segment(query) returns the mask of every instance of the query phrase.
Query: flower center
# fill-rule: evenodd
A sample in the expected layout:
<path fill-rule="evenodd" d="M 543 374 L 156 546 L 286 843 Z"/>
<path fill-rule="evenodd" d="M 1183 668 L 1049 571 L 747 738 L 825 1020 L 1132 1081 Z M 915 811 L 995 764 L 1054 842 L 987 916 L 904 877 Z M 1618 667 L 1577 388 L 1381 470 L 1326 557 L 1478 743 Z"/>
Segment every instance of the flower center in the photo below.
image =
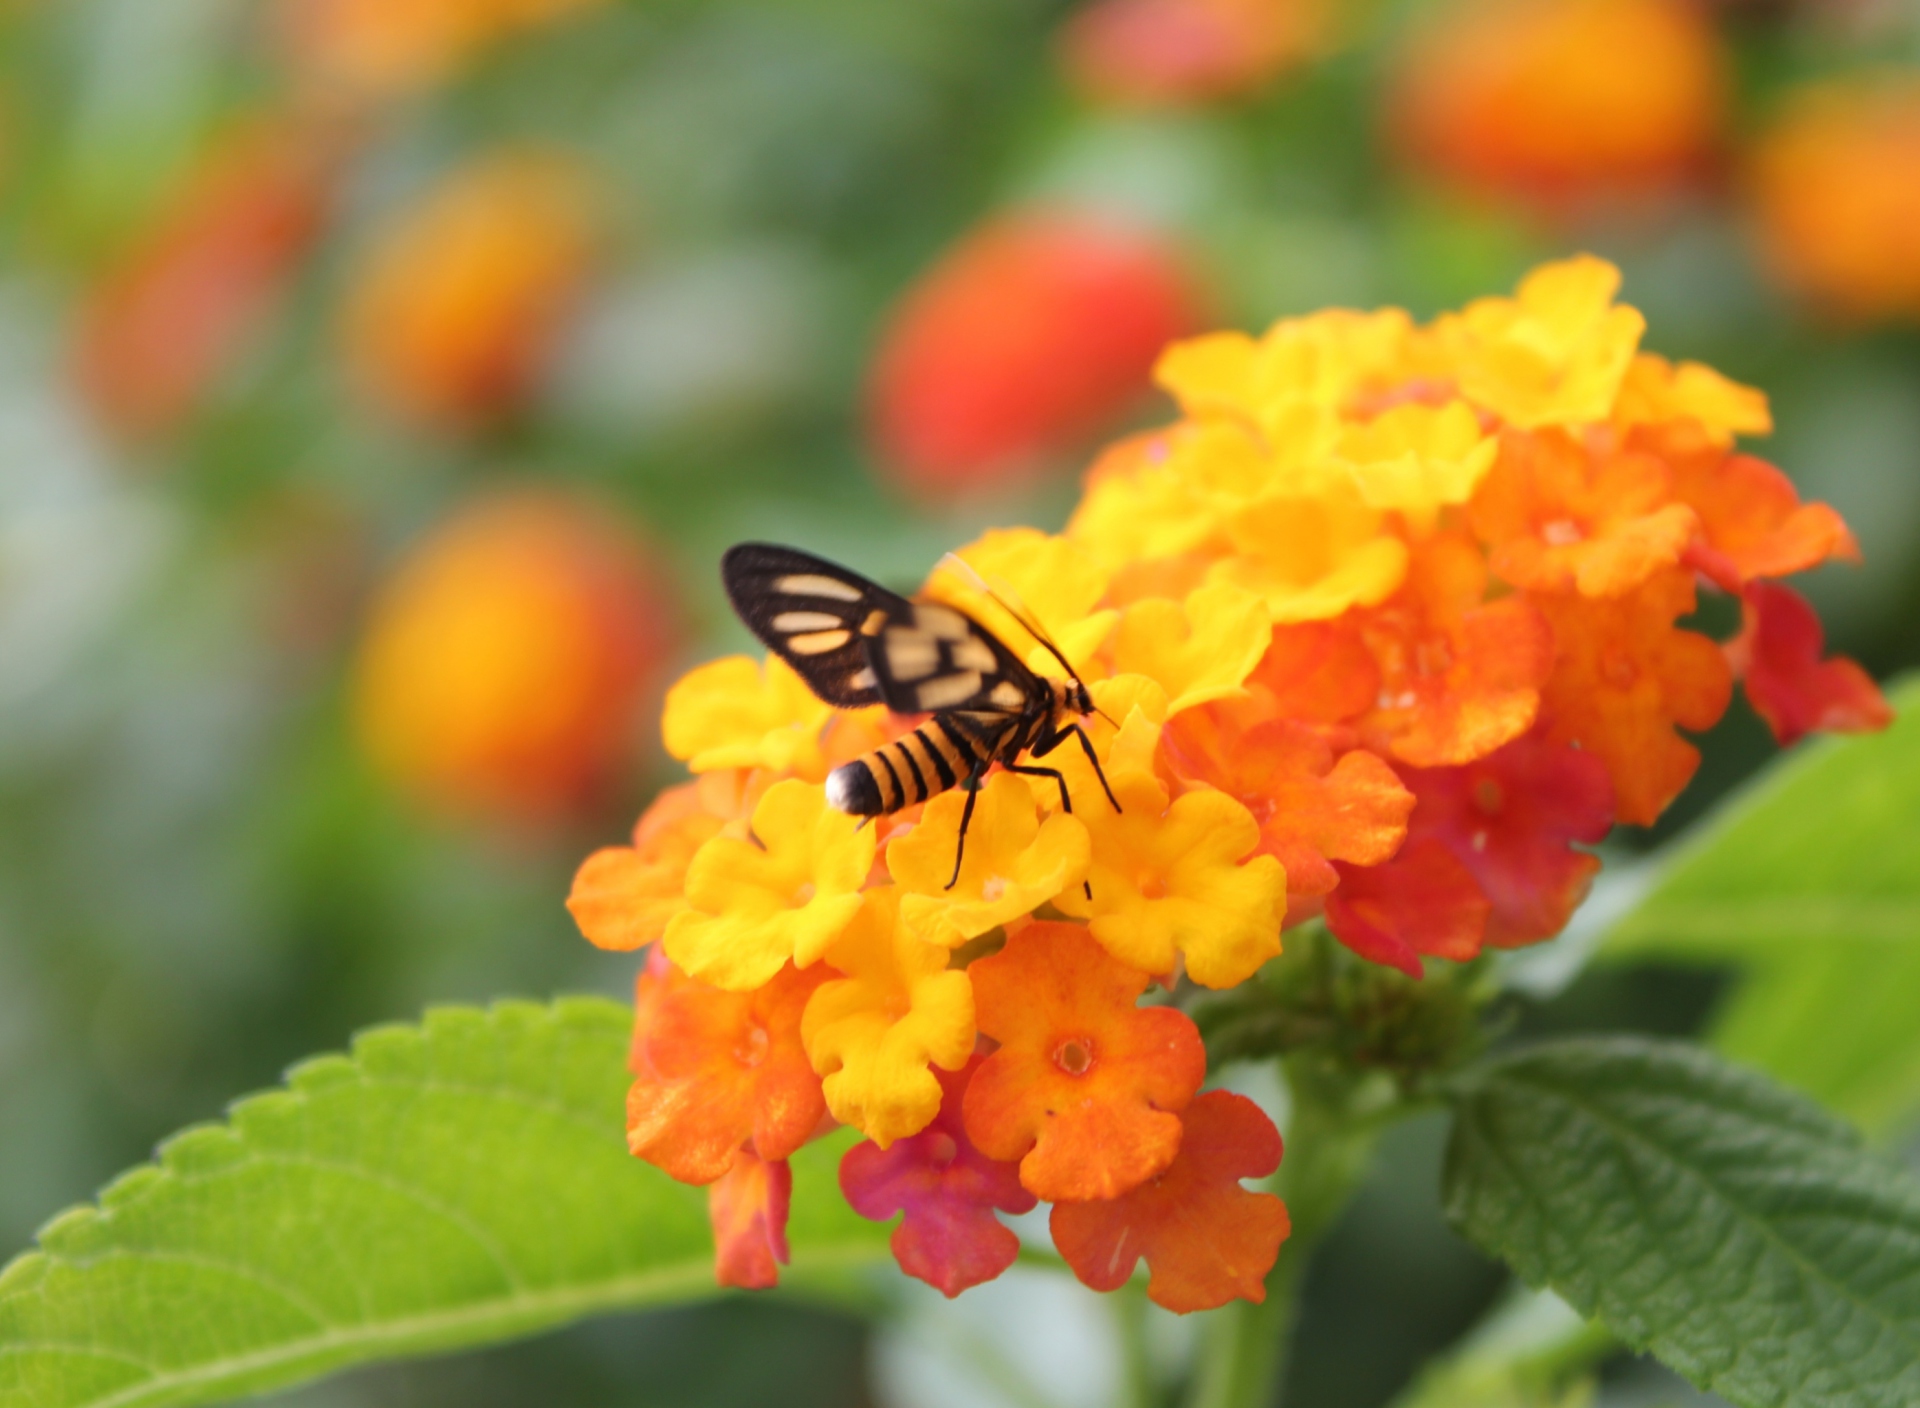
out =
<path fill-rule="evenodd" d="M 1498 815 L 1504 808 L 1504 790 L 1498 782 L 1490 778 L 1483 778 L 1476 781 L 1473 788 L 1473 800 L 1479 811 L 1489 815 Z"/>
<path fill-rule="evenodd" d="M 816 886 L 811 880 L 801 884 L 793 893 L 792 905 L 797 908 L 806 906 L 817 895 Z"/>
<path fill-rule="evenodd" d="M 1151 871 L 1143 871 L 1136 878 L 1136 888 L 1141 897 L 1148 900 L 1158 900 L 1166 898 L 1169 891 L 1164 877 L 1157 872 Z"/>
<path fill-rule="evenodd" d="M 1094 1062 L 1091 1042 L 1083 1038 L 1070 1038 L 1056 1047 L 1052 1058 L 1057 1067 L 1067 1074 L 1078 1077 L 1085 1074 Z"/>
<path fill-rule="evenodd" d="M 927 1147 L 928 1162 L 935 1170 L 943 1170 L 952 1164 L 958 1153 L 958 1144 L 952 1136 L 943 1132 L 935 1132 L 930 1137 Z"/>
<path fill-rule="evenodd" d="M 982 899 L 986 902 L 991 903 L 997 901 L 1004 894 L 1008 887 L 1008 881 L 1003 877 L 996 875 L 991 875 L 982 886 Z"/>
<path fill-rule="evenodd" d="M 1549 521 L 1541 527 L 1540 536 L 1549 546 L 1559 547 L 1568 546 L 1581 542 L 1585 535 L 1581 526 L 1569 517 Z"/>
<path fill-rule="evenodd" d="M 770 1047 L 770 1036 L 764 1027 L 755 1023 L 736 1045 L 734 1055 L 740 1065 L 750 1068 L 758 1067 L 765 1061 Z"/>

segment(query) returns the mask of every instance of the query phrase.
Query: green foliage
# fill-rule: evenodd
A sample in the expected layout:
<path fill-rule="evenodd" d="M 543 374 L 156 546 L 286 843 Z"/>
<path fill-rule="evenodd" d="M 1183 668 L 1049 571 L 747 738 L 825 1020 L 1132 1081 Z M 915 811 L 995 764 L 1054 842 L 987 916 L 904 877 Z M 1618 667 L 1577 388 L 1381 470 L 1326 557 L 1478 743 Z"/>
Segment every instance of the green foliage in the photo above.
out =
<path fill-rule="evenodd" d="M 1692 1046 L 1630 1038 L 1586 1038 L 1543 1045 L 1481 1065 L 1461 1081 L 1445 1179 L 1447 1215 L 1476 1244 L 1510 1262 L 1531 1285 L 1549 1287 L 1637 1348 L 1648 1349 L 1696 1384 L 1746 1408 L 1902 1408 L 1920 1401 L 1920 1183 L 1861 1150 L 1851 1130 L 1808 1102 Z"/>
<path fill-rule="evenodd" d="M 679 1186 L 626 1153 L 622 1117 L 630 1012 L 611 1002 L 579 998 L 544 1007 L 521 1003 L 431 1011 L 421 1027 L 383 1027 L 360 1036 L 350 1056 L 323 1056 L 292 1071 L 287 1089 L 237 1103 L 227 1124 L 190 1128 L 163 1145 L 158 1161 L 120 1178 L 94 1206 L 68 1211 L 42 1231 L 41 1246 L 0 1273 L 0 1403 L 48 1407 L 200 1403 L 279 1386 L 358 1362 L 496 1341 L 607 1310 L 694 1299 L 714 1293 L 704 1192 Z M 790 1233 L 797 1276 L 819 1275 L 885 1257 L 885 1229 L 857 1218 L 838 1197 L 833 1177 L 841 1140 L 797 1157 Z"/>
<path fill-rule="evenodd" d="M 1920 1021 L 1914 1016 L 1920 987 L 1920 679 L 1889 691 L 1899 719 L 1884 734 L 1812 742 L 1725 807 L 1667 864 L 1651 894 L 1608 936 L 1609 953 L 1741 965 L 1743 980 L 1717 1016 L 1712 1040 L 1724 1053 L 1760 1066 L 1879 1133 L 1920 1114 Z"/>

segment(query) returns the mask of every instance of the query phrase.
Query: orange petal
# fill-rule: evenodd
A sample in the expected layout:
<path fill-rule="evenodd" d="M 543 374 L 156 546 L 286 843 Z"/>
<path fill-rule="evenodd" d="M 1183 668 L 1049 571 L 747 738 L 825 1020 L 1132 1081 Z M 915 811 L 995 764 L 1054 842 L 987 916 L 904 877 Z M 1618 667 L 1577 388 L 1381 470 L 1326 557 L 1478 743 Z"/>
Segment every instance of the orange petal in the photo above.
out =
<path fill-rule="evenodd" d="M 1081 925 L 1038 921 L 1013 934 L 1002 952 L 975 962 L 970 969 L 980 1030 L 1001 1044 L 974 1075 L 963 1102 L 967 1134 L 993 1160 L 1020 1160 L 1021 1181 L 1033 1194 L 1051 1201 L 1114 1197 L 1161 1172 L 1173 1161 L 1181 1136 L 1176 1112 L 1186 1106 L 1204 1077 L 1206 1057 L 1196 1026 L 1175 1009 L 1135 1007 L 1148 976 L 1119 964 Z"/>
<path fill-rule="evenodd" d="M 790 1261 L 786 1230 L 791 1194 L 791 1170 L 785 1161 L 766 1162 L 745 1150 L 732 1169 L 709 1189 L 709 1215 L 714 1237 L 716 1282 L 721 1286 L 765 1290 L 778 1284 L 779 1267 Z"/>
<path fill-rule="evenodd" d="M 629 1149 L 683 1183 L 706 1184 L 725 1175 L 746 1147 L 764 1159 L 783 1160 L 805 1143 L 827 1110 L 820 1087 L 801 1042 L 801 1017 L 809 997 L 831 974 L 822 964 L 802 972 L 789 965 L 757 992 L 732 993 L 695 981 L 662 960 L 640 978 L 636 997 L 635 1080 L 628 1097 Z"/>
<path fill-rule="evenodd" d="M 1264 1280 L 1291 1228 L 1286 1208 L 1277 1196 L 1245 1190 L 1239 1180 L 1271 1175 L 1281 1162 L 1282 1142 L 1277 1130 L 1252 1101 L 1228 1091 L 1209 1091 L 1185 1108 L 1179 1155 L 1162 1175 L 1113 1200 L 1056 1204 L 1049 1222 L 1055 1245 L 1080 1280 L 1096 1290 L 1111 1291 L 1125 1284 L 1142 1256 L 1150 1265 L 1149 1298 L 1164 1308 L 1180 1313 L 1213 1308 L 1237 1298 L 1260 1304 L 1265 1298 Z"/>

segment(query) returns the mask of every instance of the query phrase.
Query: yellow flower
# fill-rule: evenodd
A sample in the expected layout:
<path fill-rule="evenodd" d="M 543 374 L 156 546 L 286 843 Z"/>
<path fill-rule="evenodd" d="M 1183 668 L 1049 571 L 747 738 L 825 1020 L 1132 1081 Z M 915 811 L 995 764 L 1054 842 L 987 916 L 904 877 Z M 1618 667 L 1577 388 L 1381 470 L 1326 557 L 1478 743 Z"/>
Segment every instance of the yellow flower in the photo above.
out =
<path fill-rule="evenodd" d="M 812 965 L 851 922 L 861 906 L 859 891 L 872 866 L 877 844 L 871 827 L 856 829 L 856 819 L 827 807 L 822 786 L 788 779 L 769 788 L 753 811 L 751 841 L 722 834 L 705 842 L 689 864 L 685 886 L 689 908 L 673 917 L 664 935 L 665 950 L 673 962 L 691 976 L 731 991 L 753 990 L 772 978 L 790 958 L 799 968 Z"/>
<path fill-rule="evenodd" d="M 1162 686 L 1169 698 L 1163 718 L 1211 700 L 1241 694 L 1241 685 L 1268 649 L 1273 631 L 1264 600 L 1231 584 L 1215 583 L 1192 591 L 1183 602 L 1151 597 L 1126 608 L 1116 636 L 1114 658 L 1117 671 L 1148 676 Z"/>
<path fill-rule="evenodd" d="M 1152 772 L 1163 723 L 1169 714 L 1166 690 L 1155 680 L 1141 674 L 1119 674 L 1089 685 L 1099 712 L 1080 720 L 1107 775 L 1131 771 Z M 1075 806 L 1074 816 L 1083 816 L 1087 808 L 1112 809 L 1078 741 L 1068 740 L 1040 763 L 1062 773 Z M 1060 804 L 1060 786 L 1050 778 L 1025 776 L 1035 801 L 1045 811 L 1057 811 Z"/>
<path fill-rule="evenodd" d="M 1413 403 L 1395 407 L 1369 421 L 1349 424 L 1343 429 L 1334 453 L 1335 461 L 1349 473 L 1362 501 L 1374 509 L 1399 511 L 1417 531 L 1430 531 L 1441 507 L 1465 504 L 1493 464 L 1498 452 L 1498 438 L 1485 432 L 1470 407 L 1458 400 L 1439 408 Z"/>
<path fill-rule="evenodd" d="M 666 750 L 696 773 L 725 768 L 760 767 L 818 781 L 827 770 L 820 746 L 820 732 L 834 710 L 811 693 L 795 672 L 776 657 L 769 657 L 764 669 L 746 656 L 731 656 L 694 669 L 673 686 L 666 697 L 662 728 Z"/>
<path fill-rule="evenodd" d="M 1355 489 L 1350 486 L 1311 496 L 1271 495 L 1244 506 L 1227 520 L 1227 531 L 1239 554 L 1215 563 L 1208 573 L 1211 581 L 1228 583 L 1262 597 L 1275 624 L 1331 619 L 1356 605 L 1376 605 L 1392 594 L 1406 574 L 1407 545 L 1384 530 L 1380 513 L 1361 502 Z"/>
<path fill-rule="evenodd" d="M 973 992 L 965 970 L 947 968 L 948 950 L 918 938 L 899 922 L 897 894 L 891 888 L 868 892 L 857 920 L 828 952 L 828 962 L 847 977 L 823 984 L 810 998 L 802 1020 L 802 1038 L 834 1118 L 857 1127 L 882 1148 L 923 1130 L 940 1108 L 942 1092 L 929 1064 L 957 1071 L 972 1054 L 976 1040 Z"/>
<path fill-rule="evenodd" d="M 1463 395 L 1515 427 L 1531 429 L 1549 425 L 1576 425 L 1607 421 L 1646 324 L 1637 309 L 1612 303 L 1621 279 L 1617 269 L 1606 261 L 1585 255 L 1536 268 L 1521 284 L 1515 299 L 1491 298 L 1474 301 L 1460 314 L 1441 318 L 1434 327 L 1442 343 L 1458 357 L 1458 383 Z"/>
<path fill-rule="evenodd" d="M 1168 806 L 1166 789 L 1146 772 L 1122 772 L 1110 778 L 1124 810 L 1116 814 L 1109 807 L 1081 809 L 1094 845 L 1088 876 L 1092 899 L 1079 890 L 1064 891 L 1054 902 L 1064 912 L 1089 918 L 1091 932 L 1118 960 L 1157 976 L 1172 972 L 1178 954 L 1184 954 L 1188 975 L 1206 987 L 1236 986 L 1281 951 L 1280 928 L 1285 908 L 1286 878 L 1281 862 L 1265 854 L 1240 863 L 1260 842 L 1259 826 L 1246 806 L 1211 788 L 1187 792 Z"/>
<path fill-rule="evenodd" d="M 1217 515 L 1204 495 L 1163 460 L 1132 473 L 1108 476 L 1092 484 L 1067 524 L 1067 537 L 1109 569 L 1183 553 L 1199 547 L 1218 531 Z M 1167 435 L 1170 448 L 1192 428 L 1182 426 Z"/>
<path fill-rule="evenodd" d="M 1238 332 L 1217 333 L 1174 344 L 1163 354 L 1155 369 L 1156 380 L 1177 399 L 1188 416 L 1236 418 L 1257 429 L 1271 444 L 1277 444 L 1289 405 L 1300 402 L 1339 412 L 1357 398 L 1404 380 L 1412 371 L 1413 328 L 1408 315 L 1397 308 L 1369 312 L 1335 310 L 1275 323 L 1258 342 Z"/>
<path fill-rule="evenodd" d="M 1099 648 L 1110 630 L 1115 612 L 1096 609 L 1112 572 L 1070 539 L 1027 528 L 992 530 L 955 553 L 993 588 L 1013 594 L 1013 604 L 1025 607 L 1078 669 Z M 957 607 L 996 633 L 1033 667 L 1059 673 L 1051 655 L 1030 638 L 1024 625 L 960 574 L 938 567 L 927 583 L 927 594 Z"/>
<path fill-rule="evenodd" d="M 919 825 L 888 847 L 887 866 L 902 892 L 899 903 L 902 924 L 920 939 L 951 948 L 1032 910 L 1084 879 L 1090 846 L 1085 827 L 1073 816 L 1058 814 L 1039 820 L 1034 797 L 1019 775 L 996 773 L 977 795 L 958 879 L 949 890 L 966 794 L 954 789 L 928 802 Z"/>
<path fill-rule="evenodd" d="M 1773 423 L 1765 393 L 1740 384 L 1697 362 L 1672 363 L 1654 354 L 1642 353 L 1630 363 L 1614 409 L 1613 422 L 1624 431 L 1645 424 L 1664 424 L 1689 417 L 1700 425 L 1715 444 L 1729 448 L 1738 435 L 1764 436 L 1772 433 Z"/>

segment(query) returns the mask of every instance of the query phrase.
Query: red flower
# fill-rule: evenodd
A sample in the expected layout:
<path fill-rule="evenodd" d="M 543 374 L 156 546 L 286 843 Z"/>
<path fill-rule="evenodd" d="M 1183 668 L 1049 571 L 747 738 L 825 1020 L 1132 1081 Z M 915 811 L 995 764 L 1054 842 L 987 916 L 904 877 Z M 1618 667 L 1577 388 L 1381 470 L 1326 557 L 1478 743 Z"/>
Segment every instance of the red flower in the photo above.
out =
<path fill-rule="evenodd" d="M 1856 662 L 1843 657 L 1823 658 L 1824 633 L 1817 615 L 1803 597 L 1785 586 L 1754 581 L 1744 591 L 1742 631 L 1726 649 L 1735 672 L 1742 677 L 1748 699 L 1783 746 L 1811 731 L 1860 732 L 1882 729 L 1892 721 L 1893 712 L 1871 678 Z"/>
<path fill-rule="evenodd" d="M 1573 842 L 1595 844 L 1606 837 L 1612 822 L 1612 790 L 1604 764 L 1588 753 L 1530 735 L 1470 764 L 1453 768 L 1406 771 L 1403 775 L 1418 799 L 1411 823 L 1411 836 L 1439 840 L 1471 875 L 1491 904 L 1484 941 L 1496 947 L 1518 946 L 1551 937 L 1563 929 L 1601 866 L 1597 856 L 1573 848 Z"/>
<path fill-rule="evenodd" d="M 901 1269 L 952 1297 L 971 1286 L 994 1279 L 1014 1262 L 1020 1245 L 1017 1236 L 994 1216 L 995 1209 L 1017 1214 L 1031 1210 L 1038 1200 L 1021 1185 L 1017 1165 L 987 1158 L 968 1139 L 962 1115 L 962 1096 L 982 1058 L 977 1056 L 959 1072 L 935 1071 L 944 1093 L 940 1112 L 926 1129 L 883 1150 L 869 1140 L 855 1146 L 843 1157 L 838 1178 L 844 1196 L 858 1214 L 877 1221 L 905 1213 L 889 1242 Z"/>
<path fill-rule="evenodd" d="M 1337 938 L 1362 957 L 1397 968 L 1416 978 L 1423 974 L 1420 954 L 1460 961 L 1478 954 L 1492 907 L 1471 874 L 1439 839 L 1410 839 L 1395 858 L 1379 866 L 1339 866 L 1340 884 L 1325 900 L 1327 924 Z"/>
<path fill-rule="evenodd" d="M 1291 1227 L 1286 1209 L 1279 1197 L 1245 1190 L 1239 1180 L 1273 1174 L 1282 1158 L 1282 1141 L 1275 1127 L 1251 1100 L 1225 1091 L 1212 1091 L 1195 1099 L 1181 1117 L 1184 1129 L 1178 1157 L 1165 1172 L 1114 1200 L 1056 1204 L 1049 1223 L 1056 1247 L 1083 1284 L 1106 1292 L 1124 1285 L 1143 1256 L 1150 1267 L 1149 1298 L 1178 1314 L 1216 1307 L 1236 1298 L 1258 1303 L 1265 1299 L 1264 1279 Z"/>
<path fill-rule="evenodd" d="M 869 422 L 876 453 L 910 488 L 936 499 L 1021 481 L 1114 421 L 1150 390 L 1149 371 L 1164 344 L 1195 325 L 1197 297 L 1177 252 L 1156 236 L 1089 215 L 1054 213 L 1004 217 L 975 232 L 947 254 L 902 298 L 882 334 L 869 385 Z"/>

